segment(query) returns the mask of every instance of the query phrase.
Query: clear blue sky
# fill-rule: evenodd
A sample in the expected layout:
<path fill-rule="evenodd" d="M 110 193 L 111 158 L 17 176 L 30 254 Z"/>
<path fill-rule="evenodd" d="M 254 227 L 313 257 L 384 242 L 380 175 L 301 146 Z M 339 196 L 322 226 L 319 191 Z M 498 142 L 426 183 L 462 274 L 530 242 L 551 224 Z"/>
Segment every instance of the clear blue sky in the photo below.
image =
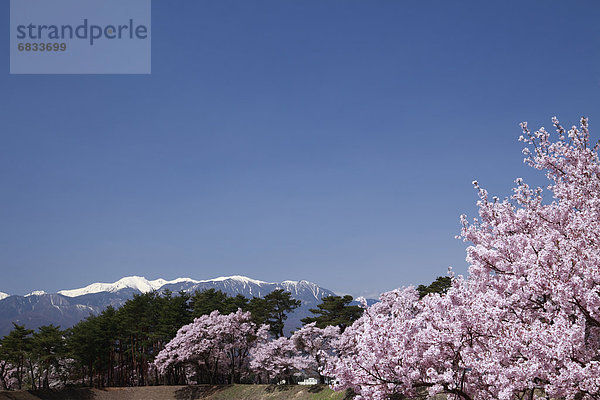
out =
<path fill-rule="evenodd" d="M 567 126 L 588 115 L 595 139 L 600 128 L 600 3 L 593 1 L 417 1 L 182 1 L 153 0 L 152 76 L 9 76 L 8 31 L 0 44 L 0 291 L 21 295 L 35 289 L 54 291 L 136 274 L 150 278 L 187 276 L 199 279 L 239 273 L 262 280 L 307 279 L 338 292 L 370 294 L 405 285 L 429 282 L 452 266 L 464 274 L 466 245 L 453 237 L 460 231 L 459 214 L 475 215 L 475 193 L 470 182 L 476 179 L 494 194 L 507 195 L 515 177 L 522 176 L 535 183 L 542 182 L 522 164 L 519 121 L 548 126 L 554 114 Z M 9 22 L 9 1 L 1 2 L 0 15 L 5 27 Z"/>

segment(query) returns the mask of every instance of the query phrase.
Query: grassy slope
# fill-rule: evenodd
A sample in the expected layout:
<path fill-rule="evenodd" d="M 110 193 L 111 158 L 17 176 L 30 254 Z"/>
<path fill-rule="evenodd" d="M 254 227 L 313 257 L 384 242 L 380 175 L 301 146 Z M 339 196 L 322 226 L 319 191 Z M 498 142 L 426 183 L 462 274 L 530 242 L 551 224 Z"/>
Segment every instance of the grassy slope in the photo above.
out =
<path fill-rule="evenodd" d="M 343 393 L 337 393 L 325 386 L 294 386 L 240 385 L 208 386 L 164 386 L 125 388 L 110 388 L 102 390 L 96 389 L 75 389 L 51 391 L 34 391 L 0 392 L 0 400 L 127 400 L 193 400 L 197 399 L 216 400 L 346 400 L 353 398 Z"/>

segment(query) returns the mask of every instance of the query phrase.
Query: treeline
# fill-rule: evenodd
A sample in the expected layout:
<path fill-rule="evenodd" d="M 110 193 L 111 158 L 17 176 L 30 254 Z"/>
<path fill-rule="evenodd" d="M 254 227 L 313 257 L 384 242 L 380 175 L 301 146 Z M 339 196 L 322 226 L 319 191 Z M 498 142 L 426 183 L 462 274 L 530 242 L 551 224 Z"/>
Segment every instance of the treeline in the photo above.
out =
<path fill-rule="evenodd" d="M 241 295 L 230 296 L 218 290 L 211 289 L 190 294 L 184 292 L 174 293 L 166 290 L 162 293 L 152 292 L 135 296 L 118 309 L 110 306 L 98 315 L 92 315 L 71 328 L 64 331 L 53 325 L 40 327 L 36 332 L 16 323 L 11 333 L 0 340 L 0 388 L 6 390 L 12 388 L 47 388 L 53 385 L 79 384 L 93 386 L 120 386 L 153 385 L 162 383 L 156 373 L 151 371 L 154 359 L 176 335 L 180 328 L 191 323 L 197 318 L 210 315 L 214 310 L 223 315 L 235 313 L 239 309 L 251 316 L 251 322 L 257 327 L 265 325 L 273 339 L 284 338 L 284 325 L 288 314 L 300 306 L 300 301 L 293 299 L 290 293 L 278 289 L 261 298 L 255 297 L 249 299 Z M 324 298 L 316 309 L 310 309 L 314 316 L 303 320 L 304 325 L 314 322 L 319 327 L 337 325 L 343 330 L 363 314 L 360 307 L 350 305 L 352 296 L 333 296 Z"/>

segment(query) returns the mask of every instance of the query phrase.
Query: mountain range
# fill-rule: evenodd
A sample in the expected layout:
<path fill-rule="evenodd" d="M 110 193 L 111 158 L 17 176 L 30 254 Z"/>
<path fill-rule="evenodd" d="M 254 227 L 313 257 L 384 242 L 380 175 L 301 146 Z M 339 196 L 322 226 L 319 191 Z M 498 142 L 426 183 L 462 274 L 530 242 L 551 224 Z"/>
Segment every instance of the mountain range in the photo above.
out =
<path fill-rule="evenodd" d="M 205 280 L 196 280 L 189 278 L 180 278 L 169 281 L 162 279 L 150 280 L 137 276 L 129 276 L 112 283 L 94 283 L 82 288 L 65 290 L 61 290 L 56 293 L 47 293 L 43 291 L 35 291 L 24 296 L 10 295 L 0 292 L 0 337 L 9 333 L 13 326 L 13 322 L 34 330 L 40 326 L 49 324 L 60 325 L 63 329 L 68 328 L 90 315 L 99 313 L 109 305 L 119 307 L 136 294 L 146 293 L 154 290 L 160 292 L 168 289 L 176 293 L 180 291 L 191 293 L 211 289 L 220 290 L 231 296 L 241 294 L 249 298 L 254 296 L 261 297 L 277 289 L 282 289 L 291 293 L 292 297 L 301 301 L 301 306 L 289 315 L 284 329 L 288 333 L 301 326 L 301 319 L 311 315 L 309 309 L 317 307 L 323 297 L 336 294 L 314 283 L 303 280 L 299 281 L 266 282 L 242 276 L 231 276 Z"/>

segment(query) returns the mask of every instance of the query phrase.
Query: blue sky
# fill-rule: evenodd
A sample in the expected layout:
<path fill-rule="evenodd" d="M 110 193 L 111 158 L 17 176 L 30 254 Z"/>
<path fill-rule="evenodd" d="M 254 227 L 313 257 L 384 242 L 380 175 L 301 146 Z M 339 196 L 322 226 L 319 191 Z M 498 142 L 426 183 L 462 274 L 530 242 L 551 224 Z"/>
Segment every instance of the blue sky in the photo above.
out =
<path fill-rule="evenodd" d="M 153 1 L 151 76 L 9 75 L 9 37 L 0 42 L 0 290 L 19 295 L 37 289 L 52 291 L 133 275 L 170 278 L 185 276 L 201 279 L 236 273 L 264 280 L 307 279 L 340 293 L 370 294 L 409 284 L 427 283 L 453 266 L 458 273 L 466 273 L 465 244 L 454 238 L 460 229 L 459 214 L 476 215 L 473 179 L 500 197 L 507 195 L 515 177 L 521 176 L 534 183 L 544 182 L 522 164 L 519 123 L 526 119 L 532 127 L 549 126 L 554 114 L 566 125 L 574 124 L 582 114 L 589 117 L 593 137 L 600 122 L 600 4 L 592 1 L 412 2 L 390 1 Z M 8 27 L 9 6 L 7 0 L 0 5 L 0 17 Z"/>

